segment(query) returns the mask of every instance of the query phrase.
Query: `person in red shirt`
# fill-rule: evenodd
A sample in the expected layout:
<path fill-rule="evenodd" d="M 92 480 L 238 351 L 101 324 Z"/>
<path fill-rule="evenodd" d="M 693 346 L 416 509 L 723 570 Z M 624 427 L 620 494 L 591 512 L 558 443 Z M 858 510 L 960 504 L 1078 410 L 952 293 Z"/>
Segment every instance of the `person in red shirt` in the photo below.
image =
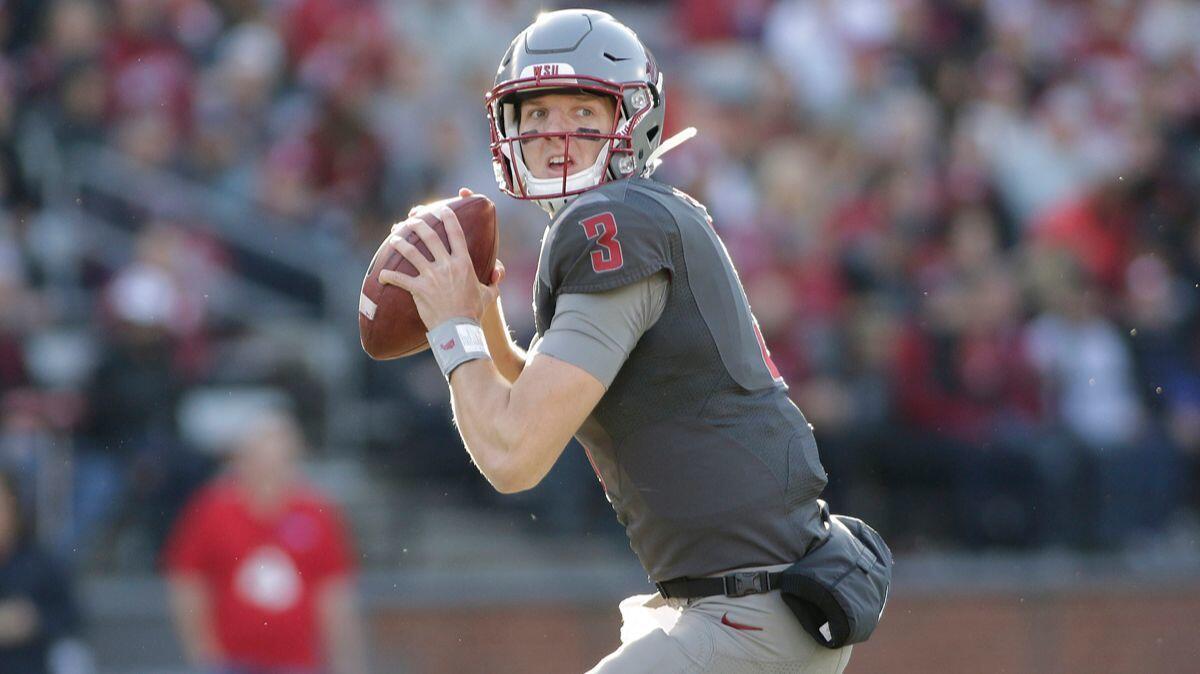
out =
<path fill-rule="evenodd" d="M 167 544 L 164 559 L 176 626 L 189 662 L 201 671 L 225 674 L 359 674 L 366 671 L 361 624 L 356 605 L 353 556 L 336 507 L 300 478 L 296 461 L 303 445 L 302 435 L 292 417 L 272 412 L 251 423 L 237 442 L 228 473 L 199 491 L 183 512 Z"/>

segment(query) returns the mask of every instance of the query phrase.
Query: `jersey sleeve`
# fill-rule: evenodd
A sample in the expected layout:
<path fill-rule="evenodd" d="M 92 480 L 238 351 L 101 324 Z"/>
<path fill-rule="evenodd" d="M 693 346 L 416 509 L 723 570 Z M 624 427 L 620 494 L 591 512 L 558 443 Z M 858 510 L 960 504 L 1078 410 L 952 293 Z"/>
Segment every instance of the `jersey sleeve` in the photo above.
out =
<path fill-rule="evenodd" d="M 660 270 L 672 268 L 670 247 L 665 220 L 671 216 L 665 211 L 655 212 L 623 202 L 605 199 L 584 202 L 564 212 L 553 229 L 550 252 L 549 282 L 555 294 L 604 292 L 647 277 Z"/>
<path fill-rule="evenodd" d="M 665 271 L 659 271 L 647 278 L 601 293 L 570 293 L 560 296 L 553 321 L 543 337 L 530 347 L 530 357 L 543 353 L 572 364 L 588 372 L 608 388 L 627 358 L 643 335 L 660 317 L 665 306 L 669 283 Z"/>

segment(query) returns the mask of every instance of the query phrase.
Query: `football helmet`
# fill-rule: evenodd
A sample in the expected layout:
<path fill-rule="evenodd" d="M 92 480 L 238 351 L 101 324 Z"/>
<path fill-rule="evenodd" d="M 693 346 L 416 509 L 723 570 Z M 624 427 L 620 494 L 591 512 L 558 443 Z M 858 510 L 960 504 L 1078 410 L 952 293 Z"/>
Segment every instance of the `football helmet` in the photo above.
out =
<path fill-rule="evenodd" d="M 532 200 L 553 216 L 572 197 L 606 182 L 652 172 L 661 138 L 665 108 L 662 77 L 652 55 L 632 30 L 605 12 L 575 9 L 543 13 L 514 39 L 500 62 L 493 87 L 484 98 L 491 131 L 490 148 L 497 182 L 503 192 L 518 199 Z M 611 97 L 616 103 L 611 125 L 606 129 L 578 129 L 573 131 L 519 134 L 518 103 L 533 92 L 546 93 L 555 90 L 567 90 Z M 537 178 L 531 172 L 522 156 L 522 142 L 545 137 L 562 137 L 567 153 L 572 143 L 587 140 L 604 143 L 594 163 L 568 174 L 569 166 L 564 164 L 561 177 Z"/>

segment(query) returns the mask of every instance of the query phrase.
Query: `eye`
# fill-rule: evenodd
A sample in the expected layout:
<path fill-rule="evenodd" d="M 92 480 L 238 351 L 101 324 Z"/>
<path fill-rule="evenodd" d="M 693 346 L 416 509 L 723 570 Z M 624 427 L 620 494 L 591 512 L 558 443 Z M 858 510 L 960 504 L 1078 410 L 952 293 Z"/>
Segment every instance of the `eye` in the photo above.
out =
<path fill-rule="evenodd" d="M 578 114 L 583 117 L 589 117 L 595 114 L 593 110 L 589 108 L 579 108 Z"/>
<path fill-rule="evenodd" d="M 528 111 L 527 118 L 532 119 L 541 119 L 545 118 L 546 114 L 545 109 L 539 108 L 535 108 Z"/>

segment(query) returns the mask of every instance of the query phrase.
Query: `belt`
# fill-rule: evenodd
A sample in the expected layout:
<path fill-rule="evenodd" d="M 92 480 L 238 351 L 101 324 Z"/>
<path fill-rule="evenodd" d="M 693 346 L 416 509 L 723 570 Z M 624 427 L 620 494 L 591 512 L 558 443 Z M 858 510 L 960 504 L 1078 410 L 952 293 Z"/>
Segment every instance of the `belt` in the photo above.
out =
<path fill-rule="evenodd" d="M 675 598 L 686 599 L 720 595 L 731 597 L 739 597 L 755 594 L 759 594 L 779 589 L 782 572 L 752 571 L 750 572 L 733 572 L 720 577 L 691 578 L 683 577 L 660 582 L 655 584 L 660 594 L 665 598 Z"/>

